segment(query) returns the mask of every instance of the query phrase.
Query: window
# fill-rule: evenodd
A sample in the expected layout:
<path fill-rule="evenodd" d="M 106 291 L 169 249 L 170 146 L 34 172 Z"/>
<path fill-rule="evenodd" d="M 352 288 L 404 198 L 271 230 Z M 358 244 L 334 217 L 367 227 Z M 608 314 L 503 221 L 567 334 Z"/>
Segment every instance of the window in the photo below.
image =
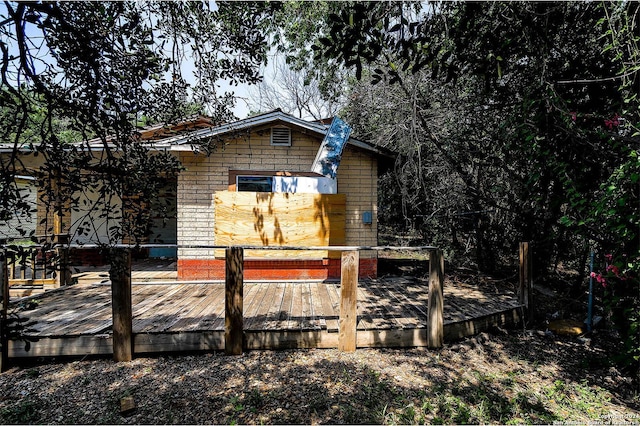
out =
<path fill-rule="evenodd" d="M 269 170 L 229 170 L 228 179 L 228 190 L 232 192 L 240 191 L 257 192 L 316 192 L 316 188 L 321 193 L 337 193 L 337 186 L 336 181 L 328 178 L 316 179 L 321 178 L 317 173 L 309 172 L 297 172 Z M 290 191 L 291 185 L 293 185 L 298 189 L 295 191 Z"/>
<path fill-rule="evenodd" d="M 276 146 L 291 146 L 291 130 L 287 127 L 272 127 L 271 130 L 271 145 Z"/>
<path fill-rule="evenodd" d="M 236 178 L 236 190 L 240 192 L 241 191 L 254 192 L 272 192 L 273 180 L 272 176 L 244 176 L 238 175 Z"/>

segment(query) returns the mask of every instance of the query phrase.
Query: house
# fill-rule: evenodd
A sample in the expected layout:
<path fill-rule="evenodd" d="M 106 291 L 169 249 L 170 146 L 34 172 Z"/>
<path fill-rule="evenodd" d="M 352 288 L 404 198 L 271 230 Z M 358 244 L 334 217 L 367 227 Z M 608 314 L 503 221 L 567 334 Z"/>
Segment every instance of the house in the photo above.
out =
<path fill-rule="evenodd" d="M 0 219 L 0 240 L 9 239 L 21 239 L 24 235 L 28 235 L 35 232 L 36 226 L 36 222 L 29 216 L 21 212 L 22 214 Z M 28 205 L 31 210 L 35 209 L 37 200 L 37 196 L 34 183 L 35 178 L 31 176 L 17 175 L 14 180 L 17 189 L 23 198 L 23 201 Z"/>
<path fill-rule="evenodd" d="M 372 246 L 377 244 L 377 171 L 392 158 L 380 149 L 350 137 L 338 158 L 341 162 L 333 165 L 333 176 L 313 167 L 323 154 L 321 147 L 329 128 L 327 124 L 306 121 L 276 110 L 223 125 L 216 125 L 202 116 L 171 127 L 159 126 L 142 130 L 139 138 L 154 150 L 164 150 L 176 156 L 184 168 L 175 182 L 167 182 L 166 197 L 175 197 L 175 214 L 151 224 L 153 239 L 148 241 L 179 245 L 177 251 L 165 248 L 149 248 L 148 256 L 177 256 L 178 278 L 183 280 L 222 279 L 225 273 L 224 250 L 202 247 L 241 245 L 256 247 L 271 246 L 320 246 L 337 245 Z M 245 255 L 245 279 L 318 279 L 337 278 L 340 273 L 340 253 L 316 250 L 246 250 Z M 62 228 L 71 234 L 71 242 L 88 243 L 98 234 L 107 232 L 108 225 L 94 227 L 93 233 L 78 234 L 78 218 L 66 217 Z M 360 253 L 360 276 L 377 276 L 377 254 L 374 250 Z M 85 214 L 93 212 L 71 212 L 71 216 Z"/>

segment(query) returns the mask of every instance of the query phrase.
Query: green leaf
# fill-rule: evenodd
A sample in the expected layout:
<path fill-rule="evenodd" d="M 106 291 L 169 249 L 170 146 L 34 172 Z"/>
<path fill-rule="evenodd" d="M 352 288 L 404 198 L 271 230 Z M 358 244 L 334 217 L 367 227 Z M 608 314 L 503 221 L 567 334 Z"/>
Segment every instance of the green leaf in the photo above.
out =
<path fill-rule="evenodd" d="M 564 216 L 559 219 L 560 224 L 561 224 L 565 226 L 570 226 L 574 223 L 572 219 L 567 216 Z"/>
<path fill-rule="evenodd" d="M 325 46 L 329 47 L 330 46 L 332 45 L 332 42 L 330 38 L 326 37 L 322 37 L 318 39 L 319 42 Z"/>

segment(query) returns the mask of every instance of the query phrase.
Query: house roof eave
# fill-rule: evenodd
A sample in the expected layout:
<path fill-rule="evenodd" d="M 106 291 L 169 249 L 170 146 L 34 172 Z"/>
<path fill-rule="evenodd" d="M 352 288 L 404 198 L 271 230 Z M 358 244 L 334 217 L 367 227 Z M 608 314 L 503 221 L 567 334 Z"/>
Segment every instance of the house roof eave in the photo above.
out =
<path fill-rule="evenodd" d="M 252 128 L 275 123 L 281 124 L 285 124 L 305 130 L 313 132 L 324 137 L 329 126 L 319 123 L 306 121 L 284 113 L 278 109 L 273 111 L 250 117 L 235 122 L 200 130 L 195 131 L 188 135 L 182 135 L 166 139 L 162 141 L 162 145 L 168 144 L 172 145 L 171 150 L 178 151 L 188 151 L 182 145 L 194 146 L 194 140 L 201 139 L 208 137 L 222 136 L 233 132 L 245 130 Z M 350 137 L 347 144 L 375 154 L 387 157 L 392 157 L 390 153 L 380 149 L 360 140 Z"/>
<path fill-rule="evenodd" d="M 198 151 L 197 141 L 211 137 L 221 137 L 232 133 L 267 125 L 280 124 L 291 126 L 302 131 L 308 131 L 324 137 L 330 125 L 306 121 L 285 113 L 279 109 L 218 126 L 206 127 L 155 140 L 149 139 L 144 139 L 139 142 L 152 150 L 181 152 Z M 350 137 L 347 144 L 378 156 L 390 158 L 396 157 L 390 150 L 374 146 L 360 140 Z M 91 151 L 101 151 L 107 148 L 115 147 L 109 140 L 105 141 L 96 138 L 91 140 L 77 143 L 73 145 L 85 144 Z M 0 146 L 0 153 L 9 153 L 15 150 L 15 145 L 2 142 Z M 145 130 L 145 132 L 155 132 L 161 128 L 157 126 Z M 22 145 L 19 150 L 25 153 L 33 151 Z M 201 116 L 191 121 L 202 120 Z"/>

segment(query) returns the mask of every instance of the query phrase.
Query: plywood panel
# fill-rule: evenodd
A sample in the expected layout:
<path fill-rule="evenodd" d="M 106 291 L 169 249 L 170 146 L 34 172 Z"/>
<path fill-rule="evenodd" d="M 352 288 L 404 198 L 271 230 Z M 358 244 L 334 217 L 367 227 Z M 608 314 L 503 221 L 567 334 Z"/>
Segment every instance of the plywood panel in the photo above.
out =
<path fill-rule="evenodd" d="M 215 231 L 216 245 L 288 246 L 324 246 L 345 244 L 345 218 L 346 198 L 344 194 L 268 193 L 219 191 L 215 195 Z M 265 251 L 255 250 L 245 253 L 246 258 L 319 258 L 328 257 L 327 252 L 303 251 Z M 223 256 L 221 251 L 216 256 Z"/>

